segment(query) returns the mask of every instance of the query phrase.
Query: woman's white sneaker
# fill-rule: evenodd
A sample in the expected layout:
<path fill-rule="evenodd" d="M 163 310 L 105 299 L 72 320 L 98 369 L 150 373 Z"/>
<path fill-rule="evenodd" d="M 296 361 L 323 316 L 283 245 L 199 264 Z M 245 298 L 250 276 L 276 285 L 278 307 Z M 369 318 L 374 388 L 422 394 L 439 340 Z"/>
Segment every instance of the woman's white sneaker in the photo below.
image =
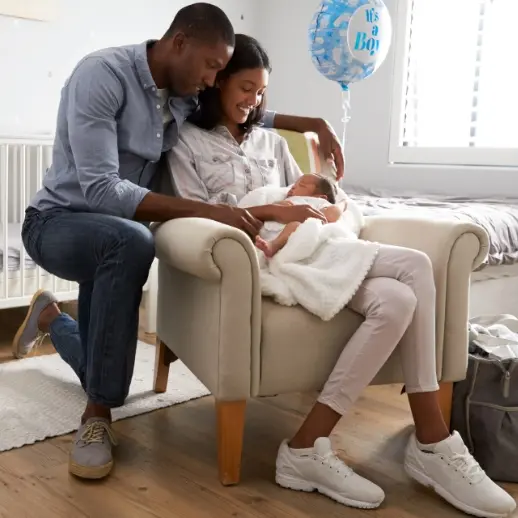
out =
<path fill-rule="evenodd" d="M 433 488 L 435 492 L 451 504 L 465 513 L 484 518 L 498 518 L 507 516 L 515 510 L 516 504 L 514 499 L 487 476 L 480 466 L 469 452 L 459 434 L 455 432 L 450 437 L 432 447 L 427 451 L 418 445 L 415 435 L 412 436 L 406 449 L 405 468 L 408 475 L 422 485 Z"/>
<path fill-rule="evenodd" d="M 276 481 L 280 486 L 294 490 L 310 492 L 315 490 L 344 505 L 357 508 L 368 509 L 377 508 L 383 502 L 385 495 L 381 488 L 357 474 L 335 455 L 331 447 L 331 441 L 327 438 L 320 438 L 315 441 L 314 447 L 306 450 L 291 450 L 286 440 L 280 445 L 276 463 Z"/>

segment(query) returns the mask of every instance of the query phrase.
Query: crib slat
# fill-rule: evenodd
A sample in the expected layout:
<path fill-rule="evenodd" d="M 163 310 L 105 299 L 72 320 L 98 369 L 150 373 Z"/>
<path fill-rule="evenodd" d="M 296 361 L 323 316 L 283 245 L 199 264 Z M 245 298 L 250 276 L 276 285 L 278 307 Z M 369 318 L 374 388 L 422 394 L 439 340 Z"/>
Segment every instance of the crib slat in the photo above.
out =
<path fill-rule="evenodd" d="M 20 155 L 20 180 L 19 203 L 19 219 L 20 223 L 23 223 L 25 215 L 26 201 L 26 190 L 27 168 L 26 154 L 27 150 L 25 144 L 21 146 Z M 20 249 L 20 265 L 21 287 L 21 297 L 25 296 L 25 270 L 26 252 L 23 243 Z"/>
<path fill-rule="evenodd" d="M 8 179 L 9 155 L 9 146 L 6 145 L 1 147 L 0 160 L 0 183 L 1 200 L 0 204 L 2 229 L 3 265 L 3 298 L 8 299 L 8 256 L 9 252 L 8 247 L 8 214 L 9 210 L 8 197 L 8 190 L 9 186 Z"/>
<path fill-rule="evenodd" d="M 18 169 L 19 165 L 19 150 L 17 146 L 10 146 L 11 156 L 12 158 L 11 171 L 7 173 L 10 178 L 10 192 L 8 193 L 9 201 L 9 222 L 17 222 L 18 211 L 19 195 L 18 197 L 19 181 Z"/>

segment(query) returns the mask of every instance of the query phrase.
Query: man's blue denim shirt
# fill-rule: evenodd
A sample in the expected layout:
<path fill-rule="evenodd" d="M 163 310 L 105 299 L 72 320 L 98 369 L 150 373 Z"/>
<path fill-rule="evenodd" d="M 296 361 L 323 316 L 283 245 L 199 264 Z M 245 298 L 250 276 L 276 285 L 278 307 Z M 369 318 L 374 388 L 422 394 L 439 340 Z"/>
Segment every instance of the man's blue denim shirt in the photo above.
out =
<path fill-rule="evenodd" d="M 162 153 L 169 151 L 177 142 L 179 129 L 185 120 L 197 107 L 197 97 L 181 98 L 169 96 L 168 103 L 173 119 L 164 129 L 159 93 L 151 75 L 147 59 L 149 41 L 141 44 L 100 50 L 87 56 L 80 61 L 63 87 L 58 113 L 51 166 L 44 177 L 42 188 L 31 201 L 30 206 L 42 210 L 59 207 L 80 211 L 109 214 L 132 219 L 137 207 L 148 192 L 157 169 Z M 265 127 L 273 127 L 274 112 L 267 112 L 263 121 Z"/>

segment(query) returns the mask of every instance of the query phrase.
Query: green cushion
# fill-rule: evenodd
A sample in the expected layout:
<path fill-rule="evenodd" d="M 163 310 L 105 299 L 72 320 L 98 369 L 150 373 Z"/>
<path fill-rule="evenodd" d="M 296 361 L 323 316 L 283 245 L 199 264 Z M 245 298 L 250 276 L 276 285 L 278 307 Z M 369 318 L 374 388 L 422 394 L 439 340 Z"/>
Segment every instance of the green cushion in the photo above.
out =
<path fill-rule="evenodd" d="M 309 154 L 311 151 L 309 142 L 304 134 L 285 130 L 276 130 L 280 135 L 285 138 L 288 144 L 290 151 L 303 173 L 307 173 L 311 171 L 311 166 Z"/>

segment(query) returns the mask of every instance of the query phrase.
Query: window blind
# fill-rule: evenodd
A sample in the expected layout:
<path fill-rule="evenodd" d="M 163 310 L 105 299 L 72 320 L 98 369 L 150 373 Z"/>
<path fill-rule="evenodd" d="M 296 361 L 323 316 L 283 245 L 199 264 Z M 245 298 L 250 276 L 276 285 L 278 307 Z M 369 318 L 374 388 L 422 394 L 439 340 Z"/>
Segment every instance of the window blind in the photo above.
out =
<path fill-rule="evenodd" d="M 518 0 L 408 0 L 406 16 L 405 34 L 398 50 L 401 61 L 398 66 L 396 57 L 396 73 L 400 74 L 398 85 L 395 120 L 396 141 L 393 147 L 395 161 L 415 161 L 461 164 L 518 165 L 518 59 L 513 45 L 518 31 Z M 436 157 L 430 153 L 433 148 Z"/>

